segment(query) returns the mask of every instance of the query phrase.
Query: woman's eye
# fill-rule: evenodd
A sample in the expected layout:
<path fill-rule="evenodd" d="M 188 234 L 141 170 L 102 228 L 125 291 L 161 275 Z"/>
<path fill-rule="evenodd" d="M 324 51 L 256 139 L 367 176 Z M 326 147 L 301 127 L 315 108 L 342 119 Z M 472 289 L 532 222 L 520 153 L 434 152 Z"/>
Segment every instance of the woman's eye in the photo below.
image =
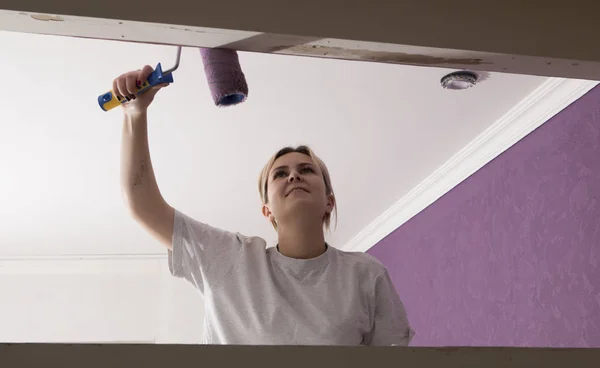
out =
<path fill-rule="evenodd" d="M 313 173 L 314 171 L 313 169 L 309 167 L 306 167 L 302 169 L 301 172 L 304 173 Z"/>
<path fill-rule="evenodd" d="M 274 179 L 278 178 L 282 176 L 284 176 L 285 173 L 282 171 L 277 171 L 279 172 L 275 172 L 273 176 Z"/>

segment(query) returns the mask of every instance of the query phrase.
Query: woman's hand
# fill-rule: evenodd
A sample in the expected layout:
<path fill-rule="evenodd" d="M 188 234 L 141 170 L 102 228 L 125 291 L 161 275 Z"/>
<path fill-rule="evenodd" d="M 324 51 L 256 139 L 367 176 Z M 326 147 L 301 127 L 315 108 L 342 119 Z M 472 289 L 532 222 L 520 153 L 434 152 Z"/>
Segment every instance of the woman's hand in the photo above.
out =
<path fill-rule="evenodd" d="M 124 73 L 113 81 L 113 91 L 115 95 L 129 100 L 122 105 L 126 113 L 145 113 L 152 102 L 157 92 L 169 84 L 163 84 L 155 86 L 147 90 L 142 95 L 136 95 L 137 87 L 147 80 L 149 76 L 154 70 L 151 66 L 147 65 L 140 69 Z"/>

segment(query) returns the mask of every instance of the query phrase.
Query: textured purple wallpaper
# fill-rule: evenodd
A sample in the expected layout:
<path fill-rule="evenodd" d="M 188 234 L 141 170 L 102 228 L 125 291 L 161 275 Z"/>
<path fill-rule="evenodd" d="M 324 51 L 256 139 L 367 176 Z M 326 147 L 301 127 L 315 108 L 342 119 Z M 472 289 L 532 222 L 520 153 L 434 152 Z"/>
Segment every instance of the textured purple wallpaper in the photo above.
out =
<path fill-rule="evenodd" d="M 530 134 L 387 237 L 368 252 L 378 258 L 388 267 L 405 304 L 416 333 L 413 346 L 447 346 L 600 347 L 600 192 L 600 88 L 597 87 Z"/>

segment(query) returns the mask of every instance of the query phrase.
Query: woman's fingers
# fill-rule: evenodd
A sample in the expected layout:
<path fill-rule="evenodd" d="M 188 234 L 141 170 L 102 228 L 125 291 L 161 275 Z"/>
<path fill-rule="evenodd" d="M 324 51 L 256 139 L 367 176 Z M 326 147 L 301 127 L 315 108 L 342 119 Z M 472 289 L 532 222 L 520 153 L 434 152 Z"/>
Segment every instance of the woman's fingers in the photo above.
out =
<path fill-rule="evenodd" d="M 125 78 L 125 83 L 129 98 L 134 99 L 137 93 L 137 82 L 138 74 L 140 73 L 129 73 Z"/>
<path fill-rule="evenodd" d="M 128 98 L 129 92 L 127 91 L 126 80 L 126 75 L 121 75 L 117 80 L 117 89 L 120 96 L 129 100 L 129 96 Z"/>
<path fill-rule="evenodd" d="M 147 65 L 145 65 L 142 69 L 139 75 L 139 80 L 140 84 L 146 81 L 150 75 L 154 70 L 151 66 Z"/>
<path fill-rule="evenodd" d="M 120 92 L 118 86 L 118 78 L 117 78 L 113 80 L 113 85 L 112 87 L 113 93 L 117 98 L 121 98 L 123 97 Z"/>
<path fill-rule="evenodd" d="M 124 98 L 129 101 L 136 98 L 138 88 L 146 81 L 150 75 L 154 70 L 151 66 L 147 65 L 140 69 L 123 74 L 114 80 L 113 81 L 113 93 L 119 98 Z"/>

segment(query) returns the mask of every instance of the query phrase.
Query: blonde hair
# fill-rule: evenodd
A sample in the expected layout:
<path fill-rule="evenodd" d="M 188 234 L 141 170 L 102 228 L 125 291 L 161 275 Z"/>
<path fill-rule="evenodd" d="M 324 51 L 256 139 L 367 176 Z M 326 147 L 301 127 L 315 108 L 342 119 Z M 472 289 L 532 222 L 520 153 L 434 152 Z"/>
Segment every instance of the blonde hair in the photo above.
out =
<path fill-rule="evenodd" d="M 324 162 L 307 146 L 302 145 L 297 147 L 285 147 L 281 149 L 271 157 L 263 168 L 259 177 L 258 183 L 258 187 L 262 204 L 264 205 L 268 203 L 268 183 L 269 173 L 276 160 L 282 156 L 289 153 L 295 152 L 304 154 L 310 157 L 314 164 L 317 165 L 322 173 L 326 191 L 326 195 L 331 195 L 334 201 L 334 205 L 332 213 L 326 213 L 323 219 L 323 224 L 327 230 L 329 230 L 332 216 L 335 212 L 336 222 L 337 225 L 337 206 L 329 172 Z M 277 225 L 274 218 L 271 222 L 276 231 L 277 229 Z"/>

